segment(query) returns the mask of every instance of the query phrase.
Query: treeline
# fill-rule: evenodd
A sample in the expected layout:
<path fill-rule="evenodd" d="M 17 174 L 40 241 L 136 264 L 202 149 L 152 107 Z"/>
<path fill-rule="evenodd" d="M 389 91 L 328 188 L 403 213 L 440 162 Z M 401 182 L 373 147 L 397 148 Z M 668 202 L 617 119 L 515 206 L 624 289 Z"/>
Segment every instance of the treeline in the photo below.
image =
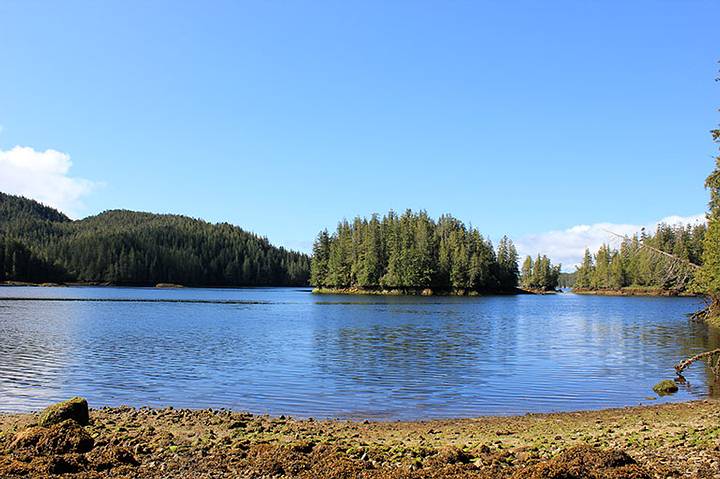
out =
<path fill-rule="evenodd" d="M 569 273 L 565 273 L 561 272 L 559 276 L 558 285 L 561 288 L 570 288 L 575 285 L 577 271 Z"/>
<path fill-rule="evenodd" d="M 576 271 L 574 288 L 581 290 L 619 289 L 630 287 L 677 291 L 682 292 L 688 289 L 692 283 L 695 271 L 688 263 L 702 266 L 704 241 L 707 228 L 704 224 L 681 226 L 672 226 L 660 223 L 654 235 L 643 232 L 623 240 L 618 250 L 606 245 L 601 246 L 594 256 L 586 249 L 583 261 Z M 671 258 L 653 250 L 653 248 L 670 254 L 679 260 Z"/>
<path fill-rule="evenodd" d="M 259 286 L 304 285 L 309 281 L 310 259 L 307 255 L 272 246 L 267 239 L 226 223 L 216 224 L 178 215 L 163 215 L 120 210 L 110 211 L 78 221 L 72 221 L 60 212 L 28 199 L 0 193 L 0 281 L 56 282 L 67 281 L 137 285 L 150 285 L 158 283 L 174 283 L 203 286 Z"/>
<path fill-rule="evenodd" d="M 542 256 L 538 255 L 534 261 L 531 256 L 527 256 L 523 263 L 521 271 L 520 283 L 523 288 L 531 290 L 554 291 L 558 286 L 561 269 L 561 265 L 553 265 L 548 257 L 544 255 Z"/>
<path fill-rule="evenodd" d="M 443 215 L 436 222 L 423 211 L 416 213 L 409 210 L 400 215 L 391 211 L 381 218 L 376 214 L 368 218 L 355 218 L 352 223 L 345 220 L 339 223 L 335 233 L 320 232 L 314 244 L 311 271 L 311 284 L 320 288 L 339 288 L 417 290 L 429 288 L 435 291 L 463 293 L 513 291 L 518 285 L 518 256 L 512 241 L 503 236 L 495 250 L 490 240 L 483 237 L 477 229 L 467 227 L 460 221 L 449 215 Z"/>
<path fill-rule="evenodd" d="M 52 263 L 37 256 L 19 241 L 10 239 L 6 237 L 0 241 L 0 281 L 11 280 L 17 281 L 48 282 L 53 282 L 64 281 L 67 277 L 66 272 Z"/>

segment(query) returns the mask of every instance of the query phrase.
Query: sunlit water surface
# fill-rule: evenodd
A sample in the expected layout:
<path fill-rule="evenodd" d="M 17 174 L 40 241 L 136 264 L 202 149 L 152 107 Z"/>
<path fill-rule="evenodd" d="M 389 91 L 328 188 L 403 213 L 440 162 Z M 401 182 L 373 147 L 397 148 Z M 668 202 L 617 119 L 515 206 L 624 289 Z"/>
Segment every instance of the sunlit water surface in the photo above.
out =
<path fill-rule="evenodd" d="M 719 391 L 702 364 L 694 365 L 686 376 L 689 381 L 677 394 L 651 401 L 653 383 L 673 376 L 673 363 L 709 348 L 720 347 L 720 332 L 689 321 L 684 315 L 700 307 L 700 300 L 689 298 L 599 297 L 571 295 L 478 297 L 474 298 L 434 297 L 315 296 L 306 289 L 234 289 L 50 288 L 0 287 L 0 411 L 30 411 L 73 395 L 87 396 L 92 406 L 116 405 L 226 408 L 292 416 L 397 419 L 470 416 L 589 409 L 704 398 Z"/>

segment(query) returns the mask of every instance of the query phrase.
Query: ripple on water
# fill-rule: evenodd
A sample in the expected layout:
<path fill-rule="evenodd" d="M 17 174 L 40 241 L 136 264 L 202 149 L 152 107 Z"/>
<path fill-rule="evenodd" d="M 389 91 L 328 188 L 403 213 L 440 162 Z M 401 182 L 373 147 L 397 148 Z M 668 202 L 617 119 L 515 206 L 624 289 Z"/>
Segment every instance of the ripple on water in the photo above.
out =
<path fill-rule="evenodd" d="M 448 297 L 318 297 L 294 288 L 231 290 L 196 289 L 168 290 L 120 288 L 0 288 L 0 411 L 28 411 L 75 394 L 86 396 L 94 407 L 119 404 L 189 407 L 224 407 L 261 413 L 322 417 L 406 419 L 571 410 L 634 405 L 645 401 L 657 379 L 672 377 L 672 365 L 680 359 L 720 344 L 718 332 L 687 321 L 684 315 L 699 306 L 693 298 L 615 298 L 572 295 L 462 298 Z M 700 364 L 689 373 L 690 386 L 661 401 L 703 398 L 717 390 Z"/>

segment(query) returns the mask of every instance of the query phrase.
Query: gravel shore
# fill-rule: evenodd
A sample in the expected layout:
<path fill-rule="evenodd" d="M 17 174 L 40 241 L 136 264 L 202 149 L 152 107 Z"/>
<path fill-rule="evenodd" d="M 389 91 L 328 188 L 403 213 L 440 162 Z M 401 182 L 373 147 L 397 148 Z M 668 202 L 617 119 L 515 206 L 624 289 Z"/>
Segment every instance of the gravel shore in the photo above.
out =
<path fill-rule="evenodd" d="M 138 477 L 143 478 L 264 478 L 287 477 L 310 478 L 574 478 L 662 478 L 669 477 L 720 478 L 720 401 L 698 401 L 686 403 L 569 413 L 410 422 L 366 422 L 259 416 L 223 410 L 136 409 L 127 407 L 90 410 L 89 424 L 83 426 L 69 419 L 45 428 L 37 426 L 40 414 L 0 415 L 0 477 L 46 477 L 56 474 L 76 478 Z"/>

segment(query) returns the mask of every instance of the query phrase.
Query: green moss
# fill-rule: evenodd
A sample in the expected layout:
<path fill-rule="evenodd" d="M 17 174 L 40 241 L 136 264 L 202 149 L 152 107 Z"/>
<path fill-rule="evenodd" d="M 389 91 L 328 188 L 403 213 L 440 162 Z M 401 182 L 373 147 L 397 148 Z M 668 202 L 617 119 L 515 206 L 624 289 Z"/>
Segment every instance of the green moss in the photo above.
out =
<path fill-rule="evenodd" d="M 663 380 L 658 383 L 653 387 L 653 391 L 660 395 L 665 395 L 677 392 L 678 388 L 674 381 L 670 380 Z"/>
<path fill-rule="evenodd" d="M 81 425 L 87 425 L 89 422 L 89 415 L 88 404 L 85 398 L 75 397 L 70 399 L 50 406 L 41 412 L 38 422 L 38 426 L 47 427 L 57 424 L 69 419 L 73 420 Z"/>

